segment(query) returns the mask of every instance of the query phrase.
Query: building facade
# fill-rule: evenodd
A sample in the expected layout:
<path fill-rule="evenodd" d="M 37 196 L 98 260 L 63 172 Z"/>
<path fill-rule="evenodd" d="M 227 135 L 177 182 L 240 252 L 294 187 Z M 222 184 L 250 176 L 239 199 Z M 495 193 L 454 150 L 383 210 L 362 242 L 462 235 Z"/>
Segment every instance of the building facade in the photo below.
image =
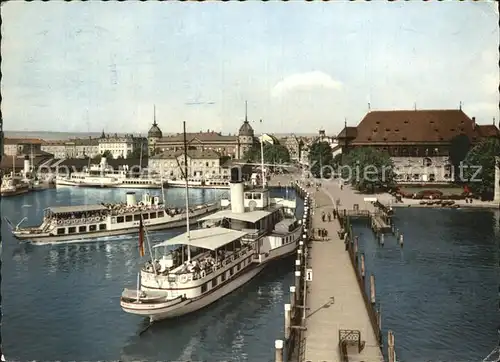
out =
<path fill-rule="evenodd" d="M 41 139 L 19 138 L 4 138 L 4 155 L 8 156 L 28 155 L 33 152 L 37 153 L 43 149 L 41 147 L 44 141 Z"/>
<path fill-rule="evenodd" d="M 221 155 L 215 151 L 211 150 L 192 149 L 187 151 L 187 169 L 188 177 L 205 178 L 218 177 L 226 175 L 221 166 Z M 167 178 L 181 179 L 183 177 L 185 165 L 185 152 L 182 150 L 168 150 L 159 154 L 150 157 L 148 161 L 148 166 L 149 172 L 153 172 L 161 174 Z"/>
<path fill-rule="evenodd" d="M 470 118 L 461 110 L 402 110 L 400 111 L 373 111 L 368 113 L 356 127 L 345 127 L 338 136 L 339 144 L 342 148 L 342 153 L 347 153 L 354 148 L 363 147 L 374 147 L 389 154 L 394 162 L 396 177 L 396 181 L 409 183 L 434 182 L 453 182 L 453 173 L 449 158 L 449 152 L 452 141 L 456 136 L 466 135 L 473 146 L 486 137 L 500 137 L 500 132 L 495 125 L 477 125 L 474 117 Z"/>
<path fill-rule="evenodd" d="M 142 149 L 143 154 L 146 155 L 148 154 L 148 139 L 144 137 L 129 135 L 120 136 L 115 133 L 113 136 L 107 135 L 103 131 L 101 136 L 98 140 L 98 153 L 102 155 L 105 151 L 109 151 L 114 158 L 128 158 L 132 153 L 136 153 Z"/>
<path fill-rule="evenodd" d="M 97 138 L 80 138 L 67 140 L 45 141 L 42 143 L 41 148 L 45 152 L 53 154 L 55 159 L 74 158 L 80 158 L 95 157 L 99 155 L 99 141 Z"/>
<path fill-rule="evenodd" d="M 294 162 L 299 162 L 300 160 L 302 144 L 301 140 L 299 140 L 295 135 L 291 135 L 282 139 L 281 144 L 285 146 L 286 147 L 288 151 L 290 156 L 290 160 Z"/>
<path fill-rule="evenodd" d="M 238 135 L 224 135 L 219 132 L 211 131 L 195 133 L 186 133 L 188 148 L 192 150 L 207 151 L 214 151 L 223 156 L 240 159 L 258 142 L 255 137 L 253 129 L 246 119 L 239 130 Z M 179 151 L 184 149 L 184 133 L 163 137 L 162 133 L 155 120 L 151 128 L 148 133 L 148 148 L 150 156 L 170 151 L 173 152 Z"/>

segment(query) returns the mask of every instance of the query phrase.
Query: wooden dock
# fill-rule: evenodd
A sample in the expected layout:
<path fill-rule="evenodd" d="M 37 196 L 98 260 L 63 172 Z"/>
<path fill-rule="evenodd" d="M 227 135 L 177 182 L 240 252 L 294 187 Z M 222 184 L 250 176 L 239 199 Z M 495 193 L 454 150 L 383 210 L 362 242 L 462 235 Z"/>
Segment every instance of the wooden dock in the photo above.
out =
<path fill-rule="evenodd" d="M 323 361 L 327 362 L 342 361 L 383 361 L 378 332 L 374 330 L 360 285 L 358 283 L 356 272 L 353 267 L 350 255 L 346 250 L 346 245 L 339 235 L 340 227 L 338 220 L 323 222 L 321 217 L 324 209 L 327 213 L 332 207 L 329 196 L 321 190 L 314 193 L 314 197 L 317 207 L 314 211 L 312 218 L 312 224 L 313 228 L 327 229 L 329 241 L 313 240 L 310 244 L 310 252 L 309 267 L 313 272 L 313 279 L 308 284 L 307 306 L 308 310 L 305 326 L 305 346 L 304 361 Z"/>

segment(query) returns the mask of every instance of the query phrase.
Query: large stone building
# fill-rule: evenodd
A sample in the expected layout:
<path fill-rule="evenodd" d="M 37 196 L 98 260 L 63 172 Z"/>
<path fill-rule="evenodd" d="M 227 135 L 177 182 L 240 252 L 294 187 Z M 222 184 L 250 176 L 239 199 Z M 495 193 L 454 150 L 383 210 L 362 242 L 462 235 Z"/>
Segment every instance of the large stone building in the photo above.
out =
<path fill-rule="evenodd" d="M 186 133 L 188 148 L 198 150 L 209 150 L 214 151 L 223 156 L 240 159 L 250 150 L 257 141 L 253 129 L 246 118 L 244 122 L 241 126 L 237 135 L 224 135 L 219 132 L 212 131 L 193 133 Z M 151 128 L 148 133 L 148 146 L 150 155 L 153 155 L 169 151 L 178 151 L 184 149 L 184 137 L 183 133 L 164 137 L 155 120 Z"/>
<path fill-rule="evenodd" d="M 500 131 L 496 125 L 477 125 L 474 117 L 470 118 L 461 110 L 400 110 L 396 111 L 370 111 L 356 127 L 350 127 L 346 125 L 337 137 L 343 153 L 348 153 L 352 148 L 363 147 L 374 147 L 389 153 L 395 165 L 396 179 L 401 182 L 448 182 L 453 181 L 452 168 L 449 161 L 449 151 L 453 138 L 459 135 L 466 135 L 472 144 L 476 144 L 486 137 L 500 137 Z"/>
<path fill-rule="evenodd" d="M 226 176 L 221 167 L 223 162 L 220 154 L 215 151 L 211 150 L 192 149 L 187 151 L 187 160 L 188 177 L 204 178 L 208 178 L 216 176 Z M 149 157 L 148 166 L 149 171 L 161 174 L 168 178 L 174 178 L 179 179 L 183 177 L 185 162 L 185 152 L 182 150 L 168 150 L 159 154 Z"/>
<path fill-rule="evenodd" d="M 112 154 L 113 158 L 128 158 L 131 154 L 141 150 L 141 147 L 145 157 L 148 153 L 148 140 L 144 137 L 136 136 L 129 134 L 123 135 L 125 136 L 120 136 L 115 133 L 114 136 L 106 135 L 103 131 L 101 136 L 98 141 L 98 152 L 102 155 L 105 151 L 109 151 Z"/>
<path fill-rule="evenodd" d="M 78 158 L 95 157 L 100 154 L 99 151 L 99 139 L 88 137 L 90 138 L 79 138 L 67 140 L 44 141 L 41 146 L 41 149 L 46 152 L 53 154 L 55 159 L 74 158 Z"/>
<path fill-rule="evenodd" d="M 294 135 L 293 134 L 289 136 L 282 139 L 281 144 L 285 146 L 289 152 L 290 158 L 291 161 L 298 162 L 300 161 L 300 156 L 301 152 L 302 144 L 301 140 Z"/>
<path fill-rule="evenodd" d="M 44 141 L 42 139 L 32 138 L 4 138 L 4 149 L 3 151 L 6 156 L 16 156 L 28 154 L 28 155 L 33 152 L 37 153 L 43 150 L 42 145 Z"/>

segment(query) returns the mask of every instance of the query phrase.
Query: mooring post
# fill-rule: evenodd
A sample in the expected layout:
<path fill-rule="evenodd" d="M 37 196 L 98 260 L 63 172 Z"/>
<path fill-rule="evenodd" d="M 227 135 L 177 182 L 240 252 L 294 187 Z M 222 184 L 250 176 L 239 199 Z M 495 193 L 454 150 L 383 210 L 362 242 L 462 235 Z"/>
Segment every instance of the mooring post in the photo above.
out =
<path fill-rule="evenodd" d="M 291 326 L 291 305 L 289 304 L 285 304 L 284 307 L 285 329 L 285 340 L 287 340 L 290 338 Z"/>
<path fill-rule="evenodd" d="M 402 233 L 399 237 L 399 243 L 402 248 L 404 243 L 403 239 L 403 235 Z"/>
<path fill-rule="evenodd" d="M 361 255 L 361 275 L 363 282 L 364 285 L 365 277 L 365 257 L 364 253 L 362 254 Z"/>
<path fill-rule="evenodd" d="M 395 359 L 395 354 L 394 345 L 395 341 L 393 333 L 390 329 L 388 332 L 388 361 L 391 362 L 396 362 Z"/>
<path fill-rule="evenodd" d="M 297 270 L 296 272 L 295 270 L 295 284 L 296 290 L 300 290 L 301 272 Z"/>
<path fill-rule="evenodd" d="M 296 271 L 300 271 L 301 267 L 301 261 L 300 259 L 296 259 L 295 262 L 295 269 Z"/>
<path fill-rule="evenodd" d="M 294 311 L 296 300 L 296 287 L 294 286 L 290 286 L 289 290 L 290 292 L 290 303 L 292 311 Z M 295 314 L 294 312 L 293 314 Z"/>
<path fill-rule="evenodd" d="M 371 303 L 374 304 L 376 303 L 375 282 L 375 277 L 372 273 L 370 276 L 370 287 L 371 299 Z"/>
<path fill-rule="evenodd" d="M 379 332 L 381 331 L 381 320 L 382 322 L 381 313 L 381 306 L 380 304 L 377 312 L 377 321 Z"/>
<path fill-rule="evenodd" d="M 284 355 L 283 350 L 284 345 L 283 340 L 275 340 L 275 362 L 283 362 Z"/>
<path fill-rule="evenodd" d="M 381 233 L 380 236 L 380 242 L 381 246 L 384 246 L 385 241 L 384 238 L 384 234 Z"/>

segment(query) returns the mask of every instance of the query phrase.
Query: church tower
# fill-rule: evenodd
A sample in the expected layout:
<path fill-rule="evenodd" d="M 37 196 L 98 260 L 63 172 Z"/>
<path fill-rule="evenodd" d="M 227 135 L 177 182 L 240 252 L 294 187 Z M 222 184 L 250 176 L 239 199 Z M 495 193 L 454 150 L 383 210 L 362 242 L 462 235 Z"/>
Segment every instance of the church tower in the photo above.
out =
<path fill-rule="evenodd" d="M 153 125 L 152 126 L 148 132 L 148 144 L 149 156 L 151 156 L 154 154 L 158 140 L 162 138 L 162 132 L 158 125 L 156 121 L 156 109 L 154 105 Z"/>
<path fill-rule="evenodd" d="M 238 135 L 238 158 L 242 158 L 252 147 L 254 143 L 254 131 L 250 124 L 249 125 L 248 117 L 247 100 L 245 103 L 245 120 L 239 130 Z"/>

